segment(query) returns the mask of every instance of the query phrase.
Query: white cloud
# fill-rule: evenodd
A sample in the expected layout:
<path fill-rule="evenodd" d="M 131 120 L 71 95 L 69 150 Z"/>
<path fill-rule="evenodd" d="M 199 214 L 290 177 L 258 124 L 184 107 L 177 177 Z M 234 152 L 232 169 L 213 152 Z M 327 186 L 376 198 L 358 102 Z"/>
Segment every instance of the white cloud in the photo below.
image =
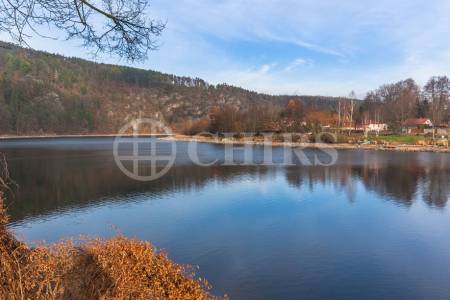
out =
<path fill-rule="evenodd" d="M 302 66 L 308 65 L 307 72 L 302 68 L 288 76 L 275 67 L 269 68 L 262 74 L 259 69 L 231 54 L 226 53 L 212 42 L 211 49 L 207 54 L 211 61 L 199 62 L 195 68 L 208 79 L 214 82 L 227 82 L 264 92 L 277 93 L 287 93 L 347 95 L 350 90 L 354 89 L 361 95 L 383 83 L 413 77 L 423 84 L 432 74 L 441 74 L 450 71 L 450 43 L 446 38 L 450 33 L 447 13 L 450 9 L 450 2 L 442 0 L 427 1 L 423 0 L 401 1 L 380 0 L 376 2 L 370 1 L 331 1 L 295 0 L 276 1 L 266 0 L 231 0 L 225 1 L 189 0 L 173 3 L 157 0 L 155 7 L 163 7 L 171 23 L 182 28 L 188 39 L 192 36 L 208 39 L 212 37 L 231 43 L 242 41 L 292 44 L 311 51 L 311 57 L 302 56 L 300 60 L 294 59 L 287 63 L 283 71 L 292 71 Z M 171 19 L 170 14 L 178 15 L 181 11 L 190 13 L 183 13 L 181 18 Z M 181 54 L 187 62 L 191 60 L 191 55 Z M 308 59 L 314 61 L 314 65 L 307 63 Z M 321 57 L 315 55 L 324 55 L 325 63 Z M 266 57 L 269 61 L 276 58 Z"/>
<path fill-rule="evenodd" d="M 310 66 L 312 65 L 312 61 L 308 59 L 298 58 L 288 64 L 284 69 L 285 72 L 289 72 L 301 66 Z"/>

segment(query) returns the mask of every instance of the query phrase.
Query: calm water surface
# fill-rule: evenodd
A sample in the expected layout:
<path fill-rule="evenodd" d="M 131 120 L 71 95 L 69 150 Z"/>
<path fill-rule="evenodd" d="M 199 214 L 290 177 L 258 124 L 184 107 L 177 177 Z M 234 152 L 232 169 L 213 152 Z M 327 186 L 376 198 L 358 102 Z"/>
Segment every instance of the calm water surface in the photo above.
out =
<path fill-rule="evenodd" d="M 215 166 L 204 168 L 193 166 L 187 159 L 187 143 L 177 143 L 177 161 L 171 171 L 156 182 L 140 183 L 129 179 L 116 167 L 112 154 L 112 139 L 100 139 L 67 139 L 0 142 L 0 151 L 6 154 L 11 175 L 19 186 L 7 202 L 13 221 L 11 228 L 23 239 L 29 242 L 44 240 L 52 242 L 65 237 L 83 235 L 113 236 L 118 230 L 125 235 L 151 241 L 157 248 L 166 250 L 174 261 L 199 266 L 199 275 L 207 278 L 213 286 L 213 293 L 220 295 L 227 293 L 232 299 L 450 299 L 450 215 L 448 205 L 450 190 L 450 154 L 340 151 L 338 163 L 332 167 L 280 166 L 267 167 Z M 200 156 L 204 162 L 223 157 L 223 145 L 198 144 Z M 283 149 L 274 149 L 274 161 L 281 157 Z M 263 154 L 262 148 L 255 147 L 254 152 L 256 159 Z M 307 155 L 325 155 L 309 149 Z M 164 144 L 159 151 L 166 151 Z"/>

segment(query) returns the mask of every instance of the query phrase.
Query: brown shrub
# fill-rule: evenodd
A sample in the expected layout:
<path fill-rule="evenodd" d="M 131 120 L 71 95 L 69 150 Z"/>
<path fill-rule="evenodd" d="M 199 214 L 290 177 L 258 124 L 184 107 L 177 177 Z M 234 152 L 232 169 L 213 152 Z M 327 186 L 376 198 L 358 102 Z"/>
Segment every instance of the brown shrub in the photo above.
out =
<path fill-rule="evenodd" d="M 41 246 L 31 249 L 23 243 L 16 240 L 6 227 L 8 219 L 0 194 L 0 299 L 216 299 L 207 292 L 210 288 L 206 280 L 194 279 L 194 274 L 189 267 L 176 264 L 169 260 L 165 254 L 156 252 L 150 243 L 127 238 L 120 236 L 109 240 L 97 239 L 85 240 L 79 244 L 68 241 L 49 246 Z"/>

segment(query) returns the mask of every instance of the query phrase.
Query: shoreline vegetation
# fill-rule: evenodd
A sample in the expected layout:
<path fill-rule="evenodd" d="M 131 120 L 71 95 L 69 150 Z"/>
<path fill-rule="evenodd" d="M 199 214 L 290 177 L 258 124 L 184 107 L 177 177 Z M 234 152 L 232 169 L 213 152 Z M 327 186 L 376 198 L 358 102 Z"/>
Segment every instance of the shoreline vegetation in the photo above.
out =
<path fill-rule="evenodd" d="M 193 141 L 201 143 L 221 144 L 224 145 L 228 144 L 239 145 L 252 145 L 282 147 L 292 147 L 318 149 L 356 150 L 354 149 L 367 150 L 392 151 L 405 152 L 429 152 L 450 153 L 450 148 L 446 146 L 427 145 L 425 142 L 421 145 L 404 144 L 396 142 L 374 141 L 368 144 L 360 143 L 323 143 L 301 142 L 290 142 L 276 141 L 266 142 L 261 138 L 256 138 L 254 137 L 246 139 L 242 138 L 214 138 L 206 136 L 199 136 L 179 135 L 178 134 L 168 137 L 164 137 L 161 139 L 190 142 Z"/>
<path fill-rule="evenodd" d="M 326 149 L 349 150 L 372 150 L 387 151 L 410 152 L 429 152 L 450 153 L 450 148 L 447 141 L 445 145 L 432 145 L 430 141 L 420 137 L 410 136 L 404 136 L 392 137 L 390 136 L 373 138 L 368 143 L 346 142 L 327 143 L 301 142 L 290 142 L 276 141 L 266 142 L 262 139 L 257 137 L 245 138 L 212 138 L 211 136 L 175 134 L 140 134 L 136 136 L 141 138 L 150 137 L 156 137 L 165 140 L 170 140 L 190 142 L 194 141 L 201 143 L 221 144 L 225 145 L 228 144 L 243 145 L 248 144 L 261 146 L 266 145 L 277 147 L 290 147 L 307 148 Z M 81 135 L 30 135 L 22 136 L 6 135 L 0 136 L 0 141 L 41 139 L 43 140 L 48 139 L 79 138 L 98 138 L 115 137 L 119 136 L 124 137 L 133 137 L 133 134 L 91 134 Z"/>
<path fill-rule="evenodd" d="M 162 252 L 157 252 L 150 243 L 118 236 L 108 240 L 100 239 L 83 239 L 79 242 L 67 241 L 60 242 L 50 246 L 40 245 L 32 248 L 16 239 L 12 232 L 7 228 L 8 216 L 0 192 L 0 299 L 112 299 L 219 299 L 209 293 L 210 287 L 206 279 L 196 278 L 192 268 L 174 263 Z"/>

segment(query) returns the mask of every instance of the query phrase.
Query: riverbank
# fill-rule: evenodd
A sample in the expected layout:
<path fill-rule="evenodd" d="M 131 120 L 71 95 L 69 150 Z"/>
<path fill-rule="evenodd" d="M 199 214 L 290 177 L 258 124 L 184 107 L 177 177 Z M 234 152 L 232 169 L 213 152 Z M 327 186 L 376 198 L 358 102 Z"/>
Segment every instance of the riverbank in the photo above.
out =
<path fill-rule="evenodd" d="M 171 262 L 165 253 L 155 251 L 150 243 L 120 236 L 108 240 L 96 239 L 87 239 L 83 242 L 75 243 L 68 241 L 49 246 L 39 246 L 32 248 L 16 239 L 12 232 L 7 228 L 8 216 L 3 205 L 2 195 L 0 192 L 0 299 L 45 299 L 49 300 L 58 299 L 218 299 L 209 294 L 209 286 L 206 280 L 196 278 L 190 268 Z"/>
<path fill-rule="evenodd" d="M 225 145 L 229 144 L 238 145 L 257 145 L 262 146 L 285 147 L 296 147 L 300 148 L 323 149 L 352 150 L 358 149 L 361 150 L 387 151 L 410 152 L 427 152 L 450 153 L 450 148 L 448 147 L 422 145 L 390 144 L 361 144 L 339 143 L 332 144 L 320 143 L 290 142 L 278 142 L 276 141 L 268 142 L 258 139 L 239 139 L 225 138 L 219 139 L 203 136 L 174 135 L 169 137 L 163 137 L 162 139 L 188 142 L 193 141 L 201 143 L 220 144 Z"/>
<path fill-rule="evenodd" d="M 331 144 L 321 143 L 299 142 L 278 142 L 276 141 L 268 142 L 258 139 L 244 139 L 224 138 L 218 139 L 205 136 L 190 136 L 178 134 L 169 135 L 167 134 L 139 134 L 137 136 L 141 138 L 152 137 L 160 138 L 165 140 L 186 141 L 193 141 L 201 143 L 219 144 L 250 145 L 254 145 L 280 147 L 291 147 L 306 148 L 325 149 L 352 150 L 356 149 L 363 150 L 391 151 L 406 152 L 427 152 L 450 153 L 450 147 L 444 146 L 422 145 L 401 144 L 395 143 L 371 144 L 365 144 L 335 143 Z M 122 135 L 112 134 L 90 134 L 86 135 L 42 135 L 16 136 L 10 135 L 0 136 L 0 141 L 29 140 L 63 139 L 88 138 L 102 138 L 129 137 L 134 137 L 135 135 L 131 134 Z"/>

